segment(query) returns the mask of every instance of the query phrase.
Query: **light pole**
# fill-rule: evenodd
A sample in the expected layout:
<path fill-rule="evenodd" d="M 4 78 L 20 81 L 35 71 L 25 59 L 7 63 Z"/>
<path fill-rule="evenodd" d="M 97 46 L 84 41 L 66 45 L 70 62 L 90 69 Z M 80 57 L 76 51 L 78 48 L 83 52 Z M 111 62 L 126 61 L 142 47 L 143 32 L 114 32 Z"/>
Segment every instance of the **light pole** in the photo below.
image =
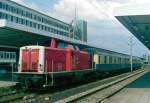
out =
<path fill-rule="evenodd" d="M 134 37 L 130 36 L 130 44 L 129 42 L 130 48 L 130 63 L 131 73 L 133 70 L 133 58 L 132 53 L 133 49 L 132 51 L 133 47 L 133 38 Z"/>

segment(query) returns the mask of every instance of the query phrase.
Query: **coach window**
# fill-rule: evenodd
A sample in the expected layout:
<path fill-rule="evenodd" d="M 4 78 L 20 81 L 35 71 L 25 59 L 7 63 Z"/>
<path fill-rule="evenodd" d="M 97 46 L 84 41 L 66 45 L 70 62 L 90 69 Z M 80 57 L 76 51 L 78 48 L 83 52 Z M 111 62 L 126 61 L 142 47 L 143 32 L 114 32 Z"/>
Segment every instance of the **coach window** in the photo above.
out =
<path fill-rule="evenodd" d="M 118 63 L 120 63 L 120 60 L 118 56 Z"/>
<path fill-rule="evenodd" d="M 114 57 L 114 64 L 116 64 L 116 57 Z"/>
<path fill-rule="evenodd" d="M 98 63 L 101 64 L 101 56 L 99 54 L 98 58 L 99 56 L 98 60 Z"/>
<path fill-rule="evenodd" d="M 120 58 L 120 62 L 122 65 L 122 58 Z"/>
<path fill-rule="evenodd" d="M 112 57 L 110 56 L 109 61 L 110 65 L 112 62 Z"/>
<path fill-rule="evenodd" d="M 106 65 L 107 61 L 107 56 L 104 56 L 104 62 Z"/>

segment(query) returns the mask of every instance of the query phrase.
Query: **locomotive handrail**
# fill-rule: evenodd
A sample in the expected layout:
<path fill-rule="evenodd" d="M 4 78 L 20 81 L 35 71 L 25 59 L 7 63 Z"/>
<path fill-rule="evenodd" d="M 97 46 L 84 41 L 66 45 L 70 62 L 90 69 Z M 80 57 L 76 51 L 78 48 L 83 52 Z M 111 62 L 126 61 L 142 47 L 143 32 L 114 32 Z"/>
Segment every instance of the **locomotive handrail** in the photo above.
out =
<path fill-rule="evenodd" d="M 54 81 L 54 74 L 53 76 L 54 70 L 54 61 L 52 59 L 52 73 L 51 77 L 52 75 L 52 80 L 51 85 L 53 85 Z"/>
<path fill-rule="evenodd" d="M 48 84 L 48 73 L 47 69 L 48 69 L 46 66 L 45 70 L 45 85 L 43 85 L 43 87 L 52 86 L 53 86 L 54 82 L 54 70 L 53 66 L 54 68 L 54 63 L 52 59 L 52 65 L 51 78 L 51 84 Z M 47 59 L 46 61 L 46 65 L 47 65 Z"/>

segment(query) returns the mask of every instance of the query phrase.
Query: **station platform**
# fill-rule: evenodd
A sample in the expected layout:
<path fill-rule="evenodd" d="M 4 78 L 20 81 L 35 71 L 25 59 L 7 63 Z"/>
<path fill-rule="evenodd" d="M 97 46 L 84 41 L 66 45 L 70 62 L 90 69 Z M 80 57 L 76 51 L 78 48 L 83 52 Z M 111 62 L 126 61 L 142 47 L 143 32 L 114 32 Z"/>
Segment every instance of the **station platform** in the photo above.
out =
<path fill-rule="evenodd" d="M 103 103 L 150 103 L 150 72 L 146 74 L 130 84 L 125 88 L 111 97 L 104 100 Z"/>
<path fill-rule="evenodd" d="M 15 86 L 17 83 L 18 82 L 6 81 L 0 81 L 0 88 L 7 87 Z"/>

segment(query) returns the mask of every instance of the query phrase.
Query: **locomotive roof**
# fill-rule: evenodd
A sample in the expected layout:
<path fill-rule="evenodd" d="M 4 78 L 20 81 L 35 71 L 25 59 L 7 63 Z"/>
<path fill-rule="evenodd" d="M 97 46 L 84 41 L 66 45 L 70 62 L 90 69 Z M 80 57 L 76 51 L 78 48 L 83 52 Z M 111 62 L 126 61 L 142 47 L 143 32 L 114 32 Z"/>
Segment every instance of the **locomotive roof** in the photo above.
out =
<path fill-rule="evenodd" d="M 34 46 L 24 46 L 19 49 L 26 49 L 30 48 L 37 49 L 38 47 L 38 49 L 43 48 L 44 48 L 44 46 L 34 45 L 36 46 L 32 45 Z"/>

